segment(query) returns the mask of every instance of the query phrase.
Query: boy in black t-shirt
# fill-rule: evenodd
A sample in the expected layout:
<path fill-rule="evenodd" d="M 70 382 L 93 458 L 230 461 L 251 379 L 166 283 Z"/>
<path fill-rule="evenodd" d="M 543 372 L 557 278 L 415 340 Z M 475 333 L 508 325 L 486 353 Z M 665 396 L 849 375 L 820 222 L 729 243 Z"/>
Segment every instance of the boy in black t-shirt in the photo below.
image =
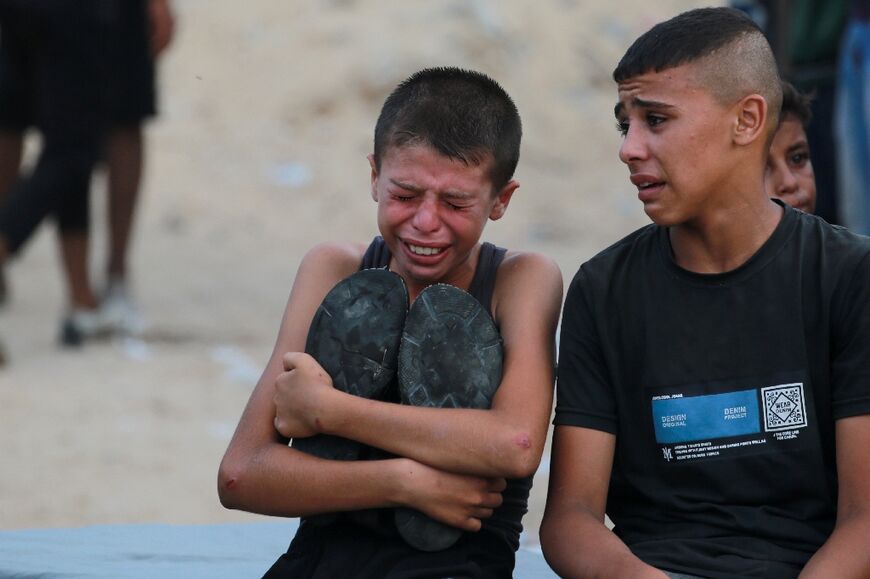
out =
<path fill-rule="evenodd" d="M 624 140 L 619 152 L 651 223 L 584 263 L 572 282 L 564 307 L 550 489 L 541 535 L 545 557 L 558 574 L 571 577 L 869 577 L 870 565 L 870 387 L 870 240 L 769 199 L 764 188 L 765 163 L 783 96 L 775 61 L 762 32 L 740 12 L 722 7 L 689 11 L 654 27 L 631 46 L 614 72 L 619 99 L 615 112 Z M 604 524 L 605 511 L 616 525 L 612 534 Z"/>

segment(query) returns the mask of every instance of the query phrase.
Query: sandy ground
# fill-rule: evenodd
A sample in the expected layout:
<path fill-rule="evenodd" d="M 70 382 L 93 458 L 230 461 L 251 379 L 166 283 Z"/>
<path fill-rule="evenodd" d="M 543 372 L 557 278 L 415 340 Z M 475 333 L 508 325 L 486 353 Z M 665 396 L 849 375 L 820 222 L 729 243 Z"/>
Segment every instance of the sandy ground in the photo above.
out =
<path fill-rule="evenodd" d="M 52 227 L 44 227 L 8 271 L 14 295 L 0 314 L 0 332 L 10 361 L 0 372 L 0 528 L 50 527 L 129 522 L 201 523 L 255 520 L 261 517 L 223 510 L 214 491 L 216 469 L 248 394 L 269 354 L 294 273 L 304 251 L 315 242 L 334 239 L 367 240 L 376 233 L 367 162 L 376 114 L 388 91 L 411 72 L 430 65 L 458 65 L 484 71 L 500 81 L 516 101 L 524 120 L 524 144 L 517 177 L 522 185 L 504 220 L 490 224 L 484 237 L 507 247 L 540 251 L 556 258 L 568 282 L 581 262 L 646 221 L 617 156 L 619 141 L 612 114 L 615 90 L 608 75 L 629 43 L 650 25 L 701 2 L 669 0 L 590 1 L 459 0 L 445 1 L 328 0 L 286 1 L 176 0 L 179 34 L 162 64 L 163 114 L 150 128 L 150 154 L 133 258 L 136 295 L 150 326 L 143 338 L 92 343 L 77 351 L 61 350 L 55 342 L 64 300 Z M 105 244 L 104 191 L 95 185 L 94 276 L 100 281 Z M 549 462 L 545 455 L 532 497 L 528 541 L 534 543 L 544 500 Z"/>

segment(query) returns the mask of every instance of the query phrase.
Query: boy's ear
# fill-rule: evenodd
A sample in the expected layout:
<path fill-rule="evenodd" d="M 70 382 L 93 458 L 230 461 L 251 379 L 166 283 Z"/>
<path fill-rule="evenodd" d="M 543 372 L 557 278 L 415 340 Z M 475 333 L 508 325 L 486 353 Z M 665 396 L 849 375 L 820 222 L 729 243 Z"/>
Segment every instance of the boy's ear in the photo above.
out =
<path fill-rule="evenodd" d="M 494 204 L 489 215 L 489 219 L 494 220 L 500 219 L 505 213 L 514 192 L 518 189 L 520 184 L 515 180 L 510 180 L 498 193 Z"/>
<path fill-rule="evenodd" d="M 760 138 L 764 140 L 766 133 L 769 110 L 767 102 L 761 95 L 752 94 L 744 97 L 735 105 L 736 117 L 734 128 L 734 142 L 739 145 L 747 145 Z"/>
<path fill-rule="evenodd" d="M 374 153 L 367 155 L 367 156 L 371 169 L 371 196 L 376 203 L 378 201 L 377 194 L 377 177 L 378 179 L 377 165 L 375 160 Z"/>

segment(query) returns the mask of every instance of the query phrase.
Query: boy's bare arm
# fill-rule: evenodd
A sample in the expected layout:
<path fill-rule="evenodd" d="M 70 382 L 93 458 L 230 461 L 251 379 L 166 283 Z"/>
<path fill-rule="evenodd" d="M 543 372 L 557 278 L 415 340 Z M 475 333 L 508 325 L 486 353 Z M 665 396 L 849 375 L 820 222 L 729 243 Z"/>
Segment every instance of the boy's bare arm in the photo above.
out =
<path fill-rule="evenodd" d="M 500 505 L 504 481 L 441 472 L 409 459 L 395 459 L 379 461 L 335 461 L 316 458 L 290 448 L 280 440 L 264 443 L 256 439 L 249 430 L 240 430 L 221 464 L 218 484 L 221 501 L 226 507 L 275 516 L 302 516 L 347 510 L 399 506 L 415 508 L 442 522 L 470 531 L 479 530 L 482 520 L 491 516 L 493 509 Z"/>
<path fill-rule="evenodd" d="M 557 426 L 554 431 L 550 477 L 546 508 L 540 531 L 541 546 L 548 564 L 563 578 L 607 578 L 611 577 L 666 578 L 665 574 L 639 560 L 619 538 L 604 525 L 605 507 L 615 448 L 615 436 L 601 431 L 571 426 Z"/>
<path fill-rule="evenodd" d="M 833 533 L 821 548 L 810 560 L 801 574 L 801 579 L 835 577 L 847 579 L 852 578 L 865 578 L 870 576 L 870 463 L 867 459 L 867 450 L 870 446 L 870 414 L 842 419 L 836 422 L 836 447 L 838 486 L 837 522 Z"/>
<path fill-rule="evenodd" d="M 228 507 L 271 515 L 295 516 L 374 507 L 407 506 L 420 510 L 441 521 L 468 530 L 475 530 L 501 501 L 500 491 L 504 488 L 504 481 L 442 472 L 408 459 L 342 462 L 319 459 L 290 448 L 273 426 L 275 411 L 272 401 L 275 379 L 283 371 L 282 356 L 286 351 L 303 349 L 308 327 L 314 312 L 328 290 L 338 281 L 357 269 L 362 250 L 351 246 L 330 245 L 317 247 L 308 254 L 299 269 L 271 359 L 253 392 L 220 467 L 218 489 L 223 504 Z"/>
<path fill-rule="evenodd" d="M 150 34 L 150 46 L 152 57 L 157 57 L 168 47 L 173 37 L 175 25 L 175 21 L 172 9 L 170 4 L 170 0 L 149 0 L 147 9 L 148 15 Z"/>
<path fill-rule="evenodd" d="M 499 270 L 493 304 L 494 314 L 504 342 L 505 359 L 502 380 L 490 410 L 422 408 L 362 399 L 332 389 L 328 380 L 317 376 L 323 370 L 309 357 L 303 354 L 288 355 L 286 364 L 294 369 L 279 380 L 276 401 L 282 432 L 289 436 L 305 436 L 316 432 L 333 434 L 362 442 L 443 470 L 493 477 L 517 478 L 532 474 L 538 466 L 543 449 L 552 405 L 555 328 L 561 304 L 562 288 L 561 273 L 551 260 L 535 254 L 513 254 L 506 258 Z"/>

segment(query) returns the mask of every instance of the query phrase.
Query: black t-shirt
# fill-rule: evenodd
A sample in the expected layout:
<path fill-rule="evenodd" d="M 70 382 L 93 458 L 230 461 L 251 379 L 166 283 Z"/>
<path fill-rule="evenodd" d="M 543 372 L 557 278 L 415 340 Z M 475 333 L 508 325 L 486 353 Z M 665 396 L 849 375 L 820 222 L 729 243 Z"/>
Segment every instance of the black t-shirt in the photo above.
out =
<path fill-rule="evenodd" d="M 836 517 L 837 484 L 833 426 L 836 419 L 870 413 L 870 240 L 787 207 L 781 221 L 769 240 L 743 266 L 723 274 L 693 274 L 673 262 L 667 229 L 652 225 L 642 228 L 582 265 L 571 284 L 564 309 L 560 349 L 555 425 L 580 426 L 616 434 L 616 449 L 607 507 L 616 532 L 639 558 L 656 567 L 709 577 L 794 577 L 831 533 Z"/>

